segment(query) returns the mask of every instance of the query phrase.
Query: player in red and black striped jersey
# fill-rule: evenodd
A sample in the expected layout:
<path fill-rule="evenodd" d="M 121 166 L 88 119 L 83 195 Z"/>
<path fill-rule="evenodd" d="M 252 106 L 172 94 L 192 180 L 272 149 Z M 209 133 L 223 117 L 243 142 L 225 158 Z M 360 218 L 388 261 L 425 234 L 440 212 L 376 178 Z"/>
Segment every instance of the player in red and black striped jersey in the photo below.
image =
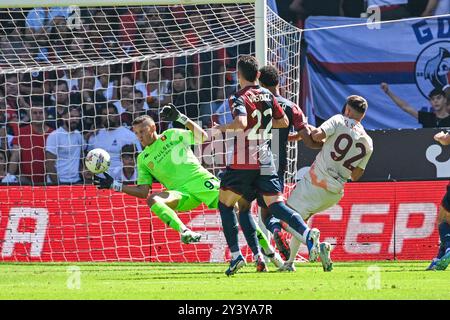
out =
<path fill-rule="evenodd" d="M 288 118 L 275 98 L 268 90 L 261 88 L 258 84 L 259 71 L 256 59 L 251 56 L 241 56 L 238 61 L 238 77 L 241 90 L 231 98 L 230 105 L 234 121 L 224 126 L 216 125 L 215 129 L 227 133 L 227 141 L 230 136 L 233 140 L 233 157 L 222 177 L 219 199 L 219 207 L 224 233 L 233 258 L 225 274 L 231 275 L 244 266 L 245 262 L 238 245 L 238 236 L 237 219 L 233 210 L 234 206 L 243 196 L 253 190 L 262 195 L 270 213 L 276 217 L 288 223 L 295 232 L 295 236 L 307 244 L 310 254 L 310 260 L 313 261 L 317 259 L 319 251 L 319 240 L 320 232 L 316 229 L 309 229 L 302 219 L 299 214 L 287 207 L 284 203 L 283 192 L 277 173 L 270 145 L 272 137 L 272 128 L 286 128 L 288 124 Z M 265 265 L 260 253 L 256 236 L 256 229 L 254 225 L 246 228 L 245 237 L 254 254 L 258 272 L 265 270 Z M 240 215 L 249 215 L 250 211 L 240 211 Z"/>
<path fill-rule="evenodd" d="M 439 251 L 437 257 L 433 259 L 430 265 L 426 270 L 445 270 L 450 263 L 450 183 L 447 188 L 447 193 L 445 194 L 440 207 L 438 219 L 438 228 L 440 239 L 440 244 Z M 434 136 L 435 140 L 443 145 L 450 145 L 450 132 L 445 133 L 441 132 Z"/>
<path fill-rule="evenodd" d="M 278 169 L 277 171 L 283 190 L 284 188 L 284 175 L 287 168 L 287 149 L 288 141 L 294 141 L 303 140 L 305 146 L 315 149 L 320 149 L 322 145 L 313 141 L 311 137 L 311 132 L 306 117 L 298 105 L 280 95 L 279 84 L 279 73 L 276 67 L 269 65 L 261 68 L 260 71 L 259 83 L 273 94 L 287 116 L 289 121 L 289 127 L 278 129 L 278 135 L 277 146 L 272 145 L 272 149 L 275 155 Z M 262 197 L 257 197 L 258 204 L 261 208 L 261 218 L 265 226 L 273 235 L 278 249 L 286 261 L 289 257 L 290 251 L 281 226 L 280 220 L 270 215 L 264 203 Z M 249 203 L 253 200 L 252 195 L 243 195 Z"/>

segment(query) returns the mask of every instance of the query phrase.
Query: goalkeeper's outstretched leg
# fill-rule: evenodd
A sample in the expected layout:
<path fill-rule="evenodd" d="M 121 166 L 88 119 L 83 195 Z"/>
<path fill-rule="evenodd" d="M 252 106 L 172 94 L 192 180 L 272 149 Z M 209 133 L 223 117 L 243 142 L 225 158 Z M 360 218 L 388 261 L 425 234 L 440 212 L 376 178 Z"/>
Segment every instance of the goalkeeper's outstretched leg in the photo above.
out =
<path fill-rule="evenodd" d="M 179 207 L 181 200 L 189 201 L 189 196 L 177 191 L 166 191 L 160 193 L 152 194 L 147 198 L 147 202 L 152 212 L 156 214 L 163 222 L 174 230 L 180 233 L 182 242 L 186 244 L 195 242 L 199 242 L 201 238 L 201 234 L 194 232 L 185 226 L 183 222 L 179 218 L 175 211 Z"/>

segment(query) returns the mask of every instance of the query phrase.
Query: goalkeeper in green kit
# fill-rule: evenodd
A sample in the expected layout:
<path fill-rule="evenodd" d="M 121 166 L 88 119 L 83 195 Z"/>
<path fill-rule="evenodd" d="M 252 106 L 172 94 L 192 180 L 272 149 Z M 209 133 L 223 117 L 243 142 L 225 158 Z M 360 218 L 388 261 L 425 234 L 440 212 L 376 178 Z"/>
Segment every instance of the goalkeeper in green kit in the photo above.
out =
<path fill-rule="evenodd" d="M 95 176 L 94 183 L 101 189 L 111 189 L 141 198 L 147 199 L 147 203 L 152 211 L 167 225 L 181 234 L 181 241 L 186 244 L 200 241 L 201 235 L 187 228 L 179 218 L 175 211 L 187 211 L 197 208 L 202 202 L 211 209 L 218 209 L 218 204 L 220 180 L 202 166 L 197 158 L 191 150 L 191 145 L 204 143 L 208 138 L 207 133 L 197 124 L 178 111 L 173 104 L 165 105 L 160 114 L 162 119 L 168 121 L 176 121 L 184 125 L 189 130 L 175 129 L 169 129 L 158 135 L 156 131 L 156 126 L 154 121 L 150 116 L 144 115 L 137 118 L 133 121 L 133 130 L 142 144 L 143 148 L 137 159 L 138 178 L 136 186 L 123 185 L 120 181 L 115 180 L 105 172 L 105 178 Z M 268 243 L 264 235 L 258 229 L 257 234 L 261 246 L 266 253 L 273 258 L 273 249 Z M 155 178 L 168 190 L 157 193 L 151 193 L 152 182 Z M 276 260 L 282 260 L 277 255 Z M 279 265 L 283 261 L 277 261 Z"/>

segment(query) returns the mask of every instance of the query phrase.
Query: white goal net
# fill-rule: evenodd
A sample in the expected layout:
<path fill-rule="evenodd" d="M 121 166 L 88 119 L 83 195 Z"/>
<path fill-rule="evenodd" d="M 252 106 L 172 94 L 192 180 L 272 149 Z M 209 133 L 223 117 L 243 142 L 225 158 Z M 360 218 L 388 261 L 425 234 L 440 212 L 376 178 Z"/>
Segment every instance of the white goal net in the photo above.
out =
<path fill-rule="evenodd" d="M 110 152 L 112 160 L 109 173 L 114 177 L 128 183 L 136 182 L 135 154 L 142 148 L 130 128 L 133 119 L 146 113 L 155 119 L 159 132 L 175 125 L 159 120 L 159 111 L 164 104 L 171 102 L 181 111 L 208 129 L 214 122 L 223 123 L 230 117 L 226 99 L 237 89 L 236 62 L 241 54 L 255 54 L 255 3 L 223 4 L 215 3 L 204 5 L 163 5 L 26 8 L 0 8 L 0 181 L 0 261 L 138 261 L 183 262 L 224 261 L 226 244 L 222 235 L 220 217 L 216 211 L 203 208 L 178 214 L 185 224 L 203 235 L 201 243 L 193 245 L 181 245 L 178 233 L 171 230 L 152 214 L 145 201 L 111 191 L 97 190 L 92 184 L 92 175 L 84 168 L 82 160 L 87 151 L 98 147 Z M 298 104 L 301 32 L 267 9 L 267 61 L 281 70 L 281 94 Z M 196 150 L 205 167 L 216 174 L 224 167 L 223 156 L 207 143 Z M 296 146 L 290 145 L 288 158 L 287 185 L 292 187 L 296 173 Z M 152 191 L 162 190 L 157 183 Z"/>

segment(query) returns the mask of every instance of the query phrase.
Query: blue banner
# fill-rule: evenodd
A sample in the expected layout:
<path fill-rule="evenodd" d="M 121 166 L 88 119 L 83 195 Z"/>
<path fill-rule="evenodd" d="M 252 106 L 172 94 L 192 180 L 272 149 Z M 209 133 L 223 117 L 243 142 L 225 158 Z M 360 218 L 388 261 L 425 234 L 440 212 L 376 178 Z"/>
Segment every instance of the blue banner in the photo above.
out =
<path fill-rule="evenodd" d="M 380 86 L 382 82 L 388 83 L 391 91 L 417 109 L 428 110 L 431 106 L 428 100 L 428 94 L 435 88 L 440 88 L 449 83 L 450 59 L 450 17 L 409 21 L 399 21 L 394 23 L 313 30 L 307 31 L 310 29 L 366 23 L 366 19 L 335 17 L 311 17 L 307 19 L 304 34 L 308 46 L 307 55 L 308 91 L 307 107 L 309 115 L 315 114 L 321 118 L 326 119 L 341 111 L 347 96 L 355 94 L 365 97 L 369 104 L 369 110 L 363 123 L 367 129 L 404 128 L 420 128 L 418 121 L 400 109 L 382 90 Z"/>

